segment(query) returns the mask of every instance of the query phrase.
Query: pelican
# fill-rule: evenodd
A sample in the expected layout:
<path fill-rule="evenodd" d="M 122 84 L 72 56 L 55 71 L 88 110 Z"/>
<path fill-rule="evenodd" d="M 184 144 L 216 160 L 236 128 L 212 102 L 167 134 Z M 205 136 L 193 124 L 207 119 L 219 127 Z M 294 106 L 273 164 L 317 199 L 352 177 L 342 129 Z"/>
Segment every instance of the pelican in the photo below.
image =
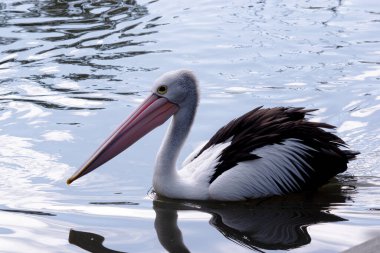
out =
<path fill-rule="evenodd" d="M 348 150 L 345 142 L 327 129 L 335 128 L 329 124 L 307 121 L 306 116 L 314 111 L 302 108 L 286 107 L 266 108 L 258 107 L 235 119 L 223 127 L 205 144 L 198 148 L 185 159 L 180 170 L 176 170 L 176 161 L 192 125 L 199 101 L 199 88 L 197 79 L 191 70 L 176 70 L 164 74 L 155 81 L 151 94 L 111 135 L 96 151 L 83 166 L 66 181 L 69 184 L 105 163 L 129 147 L 146 134 L 172 117 L 170 125 L 157 155 L 153 179 L 153 190 L 160 196 L 177 199 L 231 201 L 240 201 L 315 189 L 327 183 L 331 178 L 347 169 L 347 163 L 359 153 Z"/>

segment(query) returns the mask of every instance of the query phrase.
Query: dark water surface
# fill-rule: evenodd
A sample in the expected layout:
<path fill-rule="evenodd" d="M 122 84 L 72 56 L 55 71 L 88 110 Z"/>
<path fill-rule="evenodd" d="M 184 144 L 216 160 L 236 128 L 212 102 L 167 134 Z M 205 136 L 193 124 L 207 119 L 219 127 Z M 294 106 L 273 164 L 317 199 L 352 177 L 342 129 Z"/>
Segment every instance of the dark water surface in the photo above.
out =
<path fill-rule="evenodd" d="M 0 3 L 0 252 L 166 252 L 240 252 L 282 250 L 292 249 L 296 252 L 339 252 L 380 234 L 380 6 L 377 0 L 309 1 L 220 1 L 113 1 L 81 0 L 21 1 L 7 0 Z M 181 155 L 182 160 L 198 144 L 208 138 L 223 124 L 256 106 L 302 106 L 319 109 L 313 119 L 336 125 L 338 134 L 354 149 L 361 152 L 359 158 L 350 164 L 348 171 L 318 192 L 237 204 L 211 204 L 154 200 L 147 194 L 150 188 L 155 154 L 165 130 L 162 126 L 111 162 L 68 187 L 64 182 L 76 169 L 147 94 L 154 79 L 166 71 L 180 68 L 192 68 L 200 78 L 202 99 L 194 127 Z"/>

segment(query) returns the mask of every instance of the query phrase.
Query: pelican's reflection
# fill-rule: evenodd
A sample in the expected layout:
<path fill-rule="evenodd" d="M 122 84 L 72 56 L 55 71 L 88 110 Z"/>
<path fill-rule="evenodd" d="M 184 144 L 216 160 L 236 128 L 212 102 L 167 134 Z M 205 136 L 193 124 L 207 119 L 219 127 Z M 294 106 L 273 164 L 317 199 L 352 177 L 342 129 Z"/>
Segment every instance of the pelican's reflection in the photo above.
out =
<path fill-rule="evenodd" d="M 159 239 L 164 248 L 171 252 L 190 252 L 183 243 L 181 232 L 177 225 L 177 210 L 198 210 L 213 215 L 209 223 L 213 226 L 227 238 L 243 246 L 254 250 L 261 251 L 260 249 L 281 250 L 287 250 L 296 248 L 310 243 L 311 239 L 306 227 L 314 224 L 341 221 L 346 220 L 328 212 L 331 203 L 344 203 L 346 198 L 345 196 L 328 193 L 311 193 L 309 194 L 296 194 L 291 196 L 279 197 L 253 201 L 236 203 L 213 203 L 191 202 L 179 202 L 171 200 L 161 199 L 154 200 L 154 209 L 156 213 L 155 227 Z"/>
<path fill-rule="evenodd" d="M 181 231 L 177 224 L 178 216 L 178 212 L 185 210 L 194 210 L 211 214 L 210 224 L 230 240 L 247 248 L 258 251 L 267 250 L 287 250 L 296 248 L 310 243 L 311 239 L 306 228 L 314 224 L 331 222 L 344 221 L 344 219 L 335 215 L 329 213 L 329 209 L 334 205 L 345 202 L 346 197 L 341 194 L 333 193 L 317 193 L 299 194 L 283 197 L 276 197 L 254 201 L 235 203 L 210 203 L 200 202 L 178 201 L 160 198 L 156 198 L 153 203 L 153 207 L 156 214 L 155 221 L 155 227 L 158 238 L 163 247 L 169 252 L 175 253 L 190 252 L 189 247 L 184 244 Z M 117 252 L 106 249 L 98 241 L 99 250 L 90 252 Z M 84 241 L 80 239 L 81 245 L 77 244 L 77 241 L 72 240 L 69 242 L 79 246 L 85 249 Z M 69 233 L 78 233 L 73 230 Z"/>

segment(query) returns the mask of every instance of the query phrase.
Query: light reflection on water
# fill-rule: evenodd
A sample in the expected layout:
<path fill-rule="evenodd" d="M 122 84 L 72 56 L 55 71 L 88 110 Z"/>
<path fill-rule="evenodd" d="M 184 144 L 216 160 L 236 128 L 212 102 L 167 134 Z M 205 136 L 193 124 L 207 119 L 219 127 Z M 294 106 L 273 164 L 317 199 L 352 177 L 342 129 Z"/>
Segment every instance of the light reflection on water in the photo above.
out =
<path fill-rule="evenodd" d="M 194 252 L 248 252 L 250 248 L 332 252 L 340 251 L 375 236 L 380 227 L 379 217 L 380 189 L 379 171 L 380 143 L 380 112 L 379 66 L 380 42 L 378 22 L 380 10 L 375 0 L 357 1 L 244 1 L 229 3 L 222 1 L 67 1 L 8 1 L 0 4 L 0 218 L 0 252 L 84 252 L 83 248 L 69 243 L 71 234 L 104 240 L 103 247 L 122 252 L 154 252 L 169 246 L 156 230 L 158 225 L 167 221 L 174 236 L 183 237 L 181 245 Z M 181 156 L 181 160 L 200 142 L 210 137 L 219 127 L 255 106 L 304 106 L 318 109 L 313 120 L 336 124 L 338 134 L 362 155 L 350 164 L 349 171 L 323 195 L 308 201 L 299 197 L 269 201 L 270 205 L 219 207 L 190 203 L 154 202 L 146 195 L 150 188 L 154 155 L 165 131 L 164 127 L 149 135 L 130 150 L 73 186 L 67 187 L 64 181 L 146 95 L 153 80 L 163 72 L 184 67 L 193 69 L 200 77 L 202 96 L 199 113 L 189 140 Z M 275 221 L 272 227 L 259 222 L 267 219 Z M 232 211 L 241 217 L 233 219 L 225 213 Z M 252 226 L 242 234 L 241 223 Z M 294 239 L 283 243 L 285 234 Z M 280 224 L 283 233 L 273 233 Z"/>

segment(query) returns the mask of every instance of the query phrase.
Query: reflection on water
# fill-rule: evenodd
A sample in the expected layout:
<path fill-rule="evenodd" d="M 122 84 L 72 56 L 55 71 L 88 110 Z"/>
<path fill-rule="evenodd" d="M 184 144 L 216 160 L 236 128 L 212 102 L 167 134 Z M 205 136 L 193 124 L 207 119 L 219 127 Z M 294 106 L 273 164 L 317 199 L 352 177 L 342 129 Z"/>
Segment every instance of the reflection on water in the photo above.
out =
<path fill-rule="evenodd" d="M 121 251 L 117 251 L 110 249 L 106 248 L 103 244 L 105 238 L 103 236 L 96 234 L 87 232 L 72 230 L 70 230 L 69 239 L 69 243 L 73 244 L 89 252 L 96 253 L 122 253 Z"/>
<path fill-rule="evenodd" d="M 249 252 L 253 249 L 266 251 L 277 250 L 338 252 L 373 237 L 380 229 L 379 213 L 380 193 L 379 165 L 380 161 L 380 120 L 379 57 L 380 53 L 379 6 L 376 0 L 268 1 L 245 0 L 228 2 L 220 0 L 187 1 L 123 0 L 114 1 L 62 0 L 10 0 L 0 2 L 0 232 L 0 252 L 84 252 L 82 248 L 69 244 L 67 237 L 70 229 L 85 241 L 95 239 L 98 249 L 116 252 L 154 252 L 163 248 L 195 252 Z M 318 109 L 312 119 L 336 125 L 339 135 L 354 149 L 362 153 L 342 177 L 344 194 L 318 195 L 229 206 L 192 203 L 174 203 L 163 200 L 152 201 L 145 196 L 150 187 L 154 157 L 165 129 L 160 129 L 148 136 L 128 152 L 74 186 L 66 187 L 65 180 L 137 104 L 150 88 L 153 80 L 164 72 L 179 68 L 191 68 L 199 75 L 202 97 L 199 112 L 181 160 L 199 143 L 208 139 L 218 128 L 233 118 L 257 106 L 298 106 Z M 154 217 L 157 231 L 168 226 L 177 244 L 167 243 L 169 234 L 155 233 Z M 351 174 L 358 181 L 353 184 Z"/>
<path fill-rule="evenodd" d="M 287 250 L 299 248 L 310 243 L 311 238 L 308 232 L 308 227 L 321 223 L 339 222 L 347 220 L 336 215 L 330 214 L 331 205 L 343 205 L 348 197 L 344 193 L 336 192 L 339 188 L 335 186 L 333 191 L 303 194 L 296 194 L 285 197 L 278 197 L 247 202 L 233 203 L 225 203 L 185 202 L 163 199 L 154 200 L 153 207 L 156 214 L 154 223 L 158 239 L 162 246 L 169 252 L 190 252 L 191 245 L 185 245 L 186 238 L 178 225 L 178 213 L 189 211 L 205 212 L 211 214 L 210 224 L 228 239 L 246 248 L 260 252 L 264 250 Z M 93 233 L 71 230 L 69 237 L 69 242 L 91 252 L 119 252 L 104 248 L 102 244 L 104 237 Z"/>
<path fill-rule="evenodd" d="M 189 206 L 196 206 L 196 210 L 209 213 L 213 216 L 209 223 L 227 238 L 244 247 L 258 251 L 269 249 L 274 250 L 287 250 L 297 248 L 310 243 L 311 239 L 306 227 L 316 224 L 332 222 L 345 221 L 341 217 L 328 213 L 329 208 L 331 203 L 337 204 L 345 202 L 346 197 L 339 194 L 332 194 L 331 192 L 326 194 L 319 194 L 311 193 L 307 195 L 302 194 L 290 196 L 283 198 L 273 198 L 248 202 L 229 204 L 223 204 L 216 203 L 212 205 L 204 203 L 196 203 L 198 204 L 187 203 L 183 206 L 176 206 L 176 202 L 154 201 L 154 208 L 156 215 L 155 227 L 160 241 L 169 252 L 186 252 L 181 250 L 177 251 L 173 248 L 169 249 L 174 246 L 171 242 L 174 238 L 182 239 L 176 226 L 177 214 L 177 210 L 183 210 L 190 209 Z M 165 231 L 171 230 L 174 234 L 177 230 L 178 237 L 170 237 Z"/>
<path fill-rule="evenodd" d="M 9 209 L 0 209 L 0 211 L 8 212 L 19 213 L 35 215 L 48 216 L 55 216 L 55 214 L 49 213 L 38 211 L 21 210 Z"/>

